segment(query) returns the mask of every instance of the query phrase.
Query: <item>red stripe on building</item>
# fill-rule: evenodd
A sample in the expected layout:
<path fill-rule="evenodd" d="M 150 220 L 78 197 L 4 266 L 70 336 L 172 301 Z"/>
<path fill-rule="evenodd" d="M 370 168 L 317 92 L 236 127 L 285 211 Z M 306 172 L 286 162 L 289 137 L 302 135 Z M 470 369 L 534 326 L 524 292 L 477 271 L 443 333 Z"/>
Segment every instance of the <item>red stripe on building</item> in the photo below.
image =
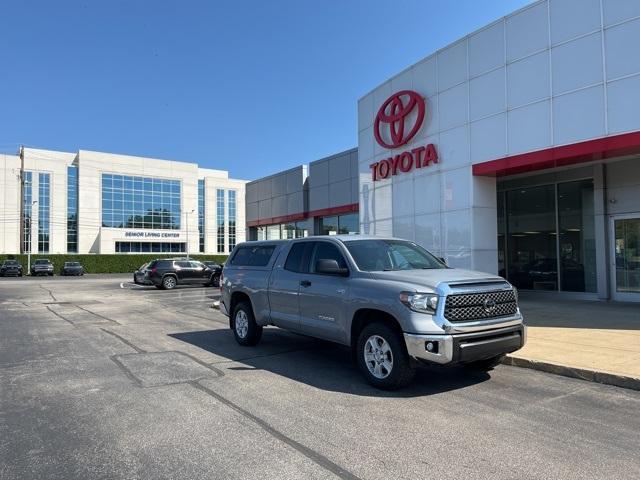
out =
<path fill-rule="evenodd" d="M 285 223 L 304 220 L 313 217 L 320 217 L 336 215 L 348 213 L 354 213 L 359 211 L 359 203 L 355 203 L 329 208 L 316 210 L 304 213 L 304 212 L 283 216 L 267 218 L 249 221 L 247 222 L 247 226 L 251 227 L 268 225 Z"/>
<path fill-rule="evenodd" d="M 529 172 L 551 168 L 584 163 L 633 154 L 640 154 L 640 132 L 629 133 L 576 143 L 503 158 L 473 165 L 473 174 L 479 176 L 503 176 Z"/>

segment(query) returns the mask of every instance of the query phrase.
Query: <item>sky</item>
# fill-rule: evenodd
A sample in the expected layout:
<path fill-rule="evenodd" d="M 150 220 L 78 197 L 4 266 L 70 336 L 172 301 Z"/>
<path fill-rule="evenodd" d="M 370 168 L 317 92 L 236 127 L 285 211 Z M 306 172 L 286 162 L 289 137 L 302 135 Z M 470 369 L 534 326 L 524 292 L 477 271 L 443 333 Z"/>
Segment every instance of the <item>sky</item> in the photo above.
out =
<path fill-rule="evenodd" d="M 448 44 L 525 5 L 529 0 L 241 0 L 230 1 L 156 0 L 57 1 L 3 0 L 0 4 L 0 153 L 16 153 L 20 145 L 63 151 L 92 150 L 194 162 L 202 167 L 228 170 L 231 177 L 251 180 L 357 146 L 357 100 L 402 70 Z"/>

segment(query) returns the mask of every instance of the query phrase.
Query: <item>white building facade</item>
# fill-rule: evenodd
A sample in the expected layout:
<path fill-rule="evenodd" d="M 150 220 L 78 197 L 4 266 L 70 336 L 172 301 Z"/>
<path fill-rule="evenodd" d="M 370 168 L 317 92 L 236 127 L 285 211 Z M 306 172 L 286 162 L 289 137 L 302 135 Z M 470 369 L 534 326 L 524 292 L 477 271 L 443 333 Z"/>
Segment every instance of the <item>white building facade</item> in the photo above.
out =
<path fill-rule="evenodd" d="M 230 179 L 226 171 L 199 168 L 197 164 L 81 150 L 73 153 L 27 148 L 22 148 L 18 155 L 0 155 L 0 253 L 94 254 L 179 253 L 228 254 L 236 244 L 245 240 L 245 180 Z"/>
<path fill-rule="evenodd" d="M 640 54 L 640 3 L 636 0 L 545 0 L 536 2 L 465 37 L 399 73 L 358 101 L 359 216 L 361 233 L 394 236 L 414 240 L 454 266 L 498 273 L 522 289 L 547 290 L 578 296 L 619 300 L 640 301 Z"/>

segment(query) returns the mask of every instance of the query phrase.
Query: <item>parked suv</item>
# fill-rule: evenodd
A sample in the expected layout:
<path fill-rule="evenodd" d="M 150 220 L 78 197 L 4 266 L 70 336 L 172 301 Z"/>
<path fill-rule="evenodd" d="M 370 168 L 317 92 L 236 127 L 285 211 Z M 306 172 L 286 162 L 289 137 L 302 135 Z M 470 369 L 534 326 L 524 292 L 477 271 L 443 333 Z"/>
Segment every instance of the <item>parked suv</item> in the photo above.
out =
<path fill-rule="evenodd" d="M 211 282 L 210 286 L 217 287 L 221 286 L 219 284 L 223 266 L 213 261 L 203 261 L 202 263 L 208 267 L 213 270 L 212 282 Z"/>
<path fill-rule="evenodd" d="M 65 276 L 70 275 L 79 276 L 83 276 L 85 272 L 83 266 L 78 262 L 65 262 L 61 270 L 61 275 Z"/>
<path fill-rule="evenodd" d="M 147 267 L 148 277 L 150 282 L 160 289 L 172 289 L 181 284 L 197 284 L 210 285 L 213 281 L 214 270 L 208 267 L 199 261 L 183 259 L 180 260 L 166 259 L 153 260 Z"/>
<path fill-rule="evenodd" d="M 487 370 L 499 363 L 505 354 L 519 349 L 526 343 L 523 319 L 518 307 L 516 290 L 502 278 L 491 274 L 452 268 L 415 243 L 399 239 L 358 236 L 325 236 L 285 241 L 246 242 L 235 247 L 223 269 L 220 310 L 230 318 L 230 326 L 239 345 L 254 345 L 259 342 L 264 325 L 273 325 L 298 333 L 350 346 L 365 378 L 376 387 L 384 389 L 400 388 L 410 382 L 419 363 L 450 365 L 460 363 Z"/>
<path fill-rule="evenodd" d="M 16 260 L 9 259 L 4 261 L 0 268 L 0 276 L 6 276 L 10 275 L 21 276 L 23 275 L 23 268 L 21 264 Z"/>
<path fill-rule="evenodd" d="M 50 260 L 46 259 L 37 259 L 31 267 L 31 275 L 43 275 L 54 276 L 54 267 Z"/>

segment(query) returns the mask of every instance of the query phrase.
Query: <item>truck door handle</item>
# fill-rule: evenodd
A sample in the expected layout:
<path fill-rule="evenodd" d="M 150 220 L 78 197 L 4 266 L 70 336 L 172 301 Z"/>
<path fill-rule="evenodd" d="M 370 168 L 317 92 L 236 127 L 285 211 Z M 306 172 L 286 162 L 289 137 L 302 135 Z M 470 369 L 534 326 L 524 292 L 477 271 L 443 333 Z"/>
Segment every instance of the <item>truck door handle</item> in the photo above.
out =
<path fill-rule="evenodd" d="M 307 280 L 304 280 L 300 281 L 300 286 L 304 287 L 308 287 L 311 286 L 311 282 Z"/>

